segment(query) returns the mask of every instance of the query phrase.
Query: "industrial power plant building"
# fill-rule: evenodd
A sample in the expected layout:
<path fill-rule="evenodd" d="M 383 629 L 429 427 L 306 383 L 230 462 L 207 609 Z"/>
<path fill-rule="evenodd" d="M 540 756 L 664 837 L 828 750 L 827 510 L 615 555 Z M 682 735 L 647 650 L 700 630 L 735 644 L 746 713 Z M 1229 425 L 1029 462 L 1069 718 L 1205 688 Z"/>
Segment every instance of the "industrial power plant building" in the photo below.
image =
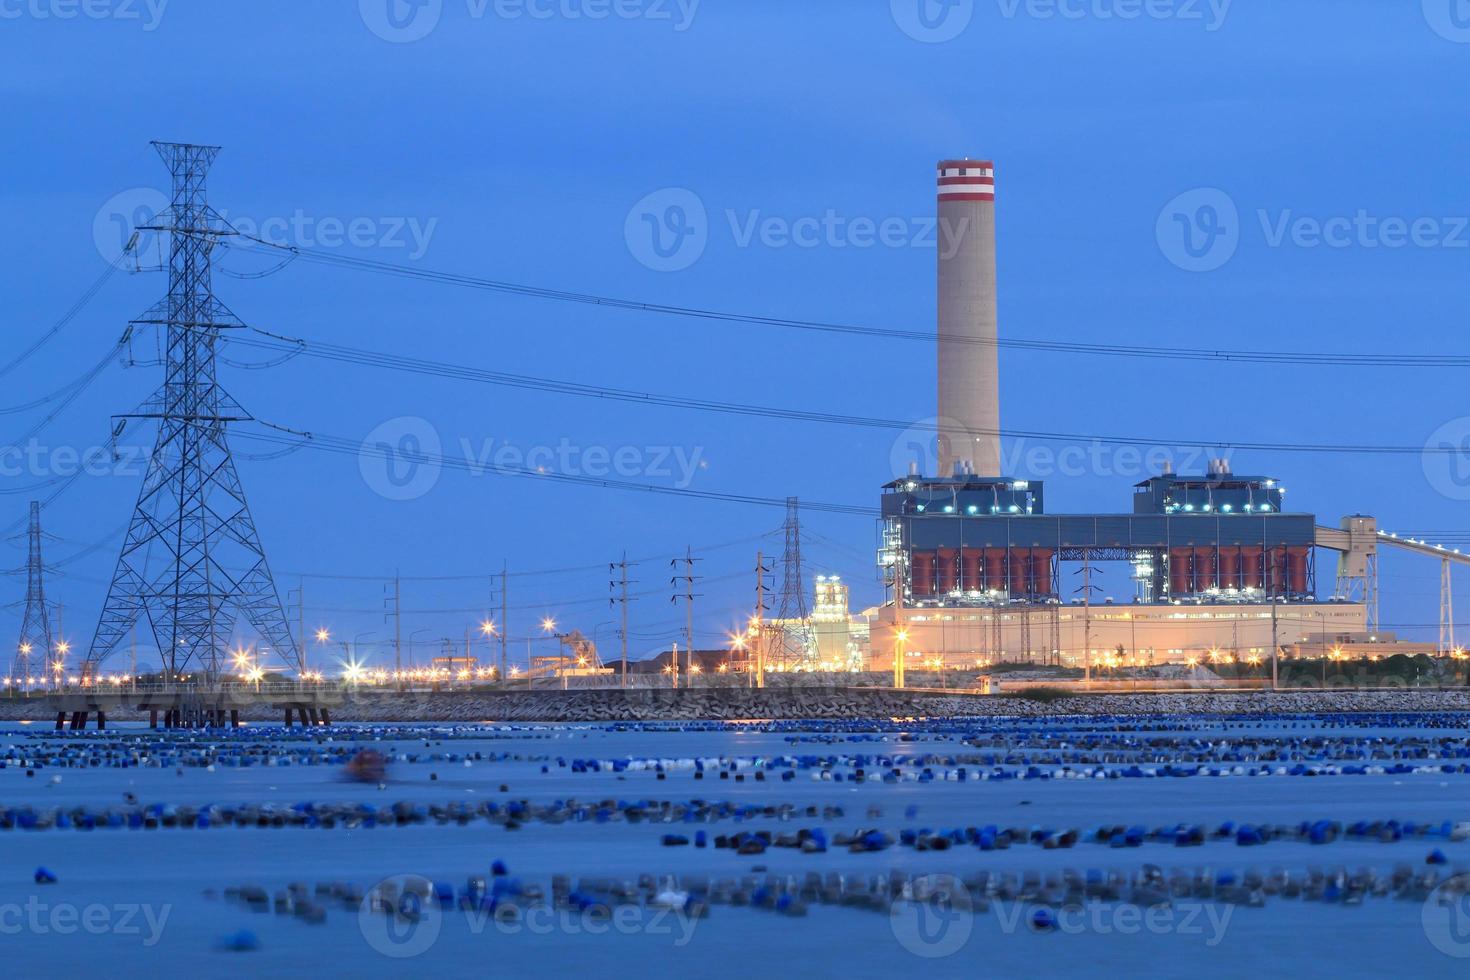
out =
<path fill-rule="evenodd" d="M 1327 635 L 1373 639 L 1376 626 L 1376 546 L 1385 540 L 1369 517 L 1348 517 L 1337 527 L 1320 527 L 1313 514 L 1289 510 L 1282 485 L 1274 477 L 1233 475 L 1226 460 L 1213 461 L 1204 475 L 1162 473 L 1135 486 L 1131 507 L 1119 513 L 1047 514 L 1041 483 L 1001 475 L 995 243 L 995 166 L 991 161 L 947 160 L 938 164 L 940 222 L 965 232 L 938 259 L 938 474 L 911 473 L 883 487 L 879 560 L 887 593 L 871 632 L 870 667 L 887 668 L 901 652 L 906 663 L 963 666 L 1010 661 L 1062 664 L 1158 664 L 1233 657 L 1264 658 L 1280 647 Z M 1091 571 L 1105 562 L 1128 563 L 1135 591 L 1130 603 L 1099 601 L 1091 587 Z M 1336 552 L 1331 600 L 1318 599 L 1318 549 Z"/>

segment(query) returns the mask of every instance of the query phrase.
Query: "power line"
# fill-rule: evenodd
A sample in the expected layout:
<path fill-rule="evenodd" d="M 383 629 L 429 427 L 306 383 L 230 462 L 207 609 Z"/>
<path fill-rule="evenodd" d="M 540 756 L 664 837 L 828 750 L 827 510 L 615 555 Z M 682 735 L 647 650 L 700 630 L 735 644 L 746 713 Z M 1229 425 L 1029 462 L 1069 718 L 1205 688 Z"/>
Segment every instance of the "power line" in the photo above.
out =
<path fill-rule="evenodd" d="M 78 379 L 53 395 L 59 397 L 64 393 L 61 403 L 35 424 L 22 436 L 9 444 L 14 446 L 23 445 L 38 435 L 96 381 L 117 354 L 123 350 L 131 334 L 131 327 L 97 363 Z"/>
<path fill-rule="evenodd" d="M 513 578 L 543 577 L 577 573 L 606 572 L 606 563 L 593 564 L 516 572 L 500 572 L 476 574 L 415 576 L 396 576 L 407 582 L 442 582 L 499 580 L 503 575 Z M 311 572 L 283 571 L 282 575 L 323 580 L 354 581 L 386 581 L 396 577 L 392 575 L 372 575 Z M 757 542 L 775 534 L 777 530 L 711 545 L 700 546 L 700 551 L 715 551 Z M 680 553 L 666 553 L 627 560 L 630 566 L 646 563 L 663 561 L 678 557 Z"/>
<path fill-rule="evenodd" d="M 370 446 L 358 441 L 335 436 L 314 433 L 306 435 L 306 448 L 356 457 L 373 456 L 390 461 L 403 460 L 477 474 L 490 473 L 607 489 L 616 489 L 695 499 L 771 507 L 785 507 L 785 498 L 640 483 L 632 481 L 562 473 L 521 466 L 482 466 L 469 460 L 450 457 L 435 453 Z M 807 503 L 807 509 L 829 513 L 868 517 L 877 516 L 876 508 L 834 503 Z M 276 444 L 297 444 L 294 439 L 271 433 L 239 433 L 238 437 Z"/>
<path fill-rule="evenodd" d="M 779 408 L 630 390 L 488 370 L 287 337 L 251 327 L 268 340 L 238 337 L 231 342 L 271 350 L 298 349 L 307 356 L 428 376 L 577 396 L 716 413 L 904 431 L 938 432 L 936 423 Z M 1461 447 L 1442 446 L 1262 442 L 1105 435 L 1005 428 L 992 431 L 1006 438 L 1053 442 L 1132 446 L 1168 446 L 1268 452 L 1367 454 L 1463 454 Z M 975 430 L 988 435 L 991 430 Z"/>
<path fill-rule="evenodd" d="M 936 332 L 884 328 L 655 303 L 431 270 L 304 247 L 283 245 L 243 234 L 229 246 L 258 250 L 284 251 L 311 262 L 379 274 L 547 300 L 682 317 L 752 325 L 932 343 L 941 339 Z M 1470 355 L 1423 355 L 1377 353 L 1260 351 L 1046 341 L 1004 338 L 995 341 L 945 335 L 945 341 L 1045 352 L 1176 360 L 1389 367 L 1470 367 Z"/>
<path fill-rule="evenodd" d="M 77 317 L 81 312 L 100 291 L 118 270 L 120 261 L 133 250 L 135 242 L 130 242 L 120 255 L 110 263 L 107 268 L 83 293 L 67 312 L 49 328 L 34 342 L 13 359 L 0 367 L 0 379 L 5 376 L 36 353 Z"/>

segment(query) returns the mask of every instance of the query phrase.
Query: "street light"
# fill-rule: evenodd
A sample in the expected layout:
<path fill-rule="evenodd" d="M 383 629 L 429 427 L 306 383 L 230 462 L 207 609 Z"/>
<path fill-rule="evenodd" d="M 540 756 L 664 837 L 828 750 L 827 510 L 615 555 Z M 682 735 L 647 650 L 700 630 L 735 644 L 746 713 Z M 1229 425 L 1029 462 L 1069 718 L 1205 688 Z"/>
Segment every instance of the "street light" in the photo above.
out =
<path fill-rule="evenodd" d="M 414 654 L 414 650 L 417 636 L 424 634 L 433 632 L 433 628 L 422 628 L 411 632 L 408 643 L 409 651 L 410 668 L 406 673 L 411 681 L 414 670 L 415 659 Z"/>
<path fill-rule="evenodd" d="M 543 631 L 549 634 L 555 631 L 557 624 L 554 618 L 550 617 L 545 617 L 541 624 Z"/>
<path fill-rule="evenodd" d="M 356 635 L 353 640 L 350 649 L 348 668 L 347 672 L 349 679 L 355 681 L 366 673 L 363 669 L 363 662 L 359 655 L 359 647 L 365 637 L 375 636 L 375 631 L 366 631 Z"/>

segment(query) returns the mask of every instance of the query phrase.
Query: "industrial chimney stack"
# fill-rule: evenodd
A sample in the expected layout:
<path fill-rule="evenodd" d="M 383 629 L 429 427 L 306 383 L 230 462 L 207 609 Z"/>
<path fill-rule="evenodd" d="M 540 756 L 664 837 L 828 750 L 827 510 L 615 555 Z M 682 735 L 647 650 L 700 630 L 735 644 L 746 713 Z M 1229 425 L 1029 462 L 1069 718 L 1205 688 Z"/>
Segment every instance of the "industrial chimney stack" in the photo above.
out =
<path fill-rule="evenodd" d="M 938 331 L 939 477 L 951 476 L 961 468 L 983 477 L 1002 477 L 1000 457 L 994 202 L 995 178 L 993 161 L 945 160 L 938 164 Z"/>

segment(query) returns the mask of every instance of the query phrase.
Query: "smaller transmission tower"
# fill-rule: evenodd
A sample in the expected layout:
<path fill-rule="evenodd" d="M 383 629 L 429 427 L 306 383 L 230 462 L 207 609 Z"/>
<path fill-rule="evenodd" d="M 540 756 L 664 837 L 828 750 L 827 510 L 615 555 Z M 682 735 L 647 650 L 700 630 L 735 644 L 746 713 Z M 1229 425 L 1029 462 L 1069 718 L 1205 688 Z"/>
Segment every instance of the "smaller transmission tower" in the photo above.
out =
<path fill-rule="evenodd" d="M 53 649 L 53 638 L 44 588 L 44 566 L 42 554 L 42 533 L 39 501 L 31 501 L 29 514 L 26 605 L 12 675 L 21 685 L 32 673 L 33 658 L 38 658 L 44 671 L 47 659 Z"/>
<path fill-rule="evenodd" d="M 786 519 L 783 526 L 785 537 L 782 590 L 776 617 L 779 633 L 774 651 L 779 667 L 787 669 L 811 666 L 817 657 L 804 591 L 800 540 L 801 536 L 798 498 L 788 496 L 786 504 Z"/>

